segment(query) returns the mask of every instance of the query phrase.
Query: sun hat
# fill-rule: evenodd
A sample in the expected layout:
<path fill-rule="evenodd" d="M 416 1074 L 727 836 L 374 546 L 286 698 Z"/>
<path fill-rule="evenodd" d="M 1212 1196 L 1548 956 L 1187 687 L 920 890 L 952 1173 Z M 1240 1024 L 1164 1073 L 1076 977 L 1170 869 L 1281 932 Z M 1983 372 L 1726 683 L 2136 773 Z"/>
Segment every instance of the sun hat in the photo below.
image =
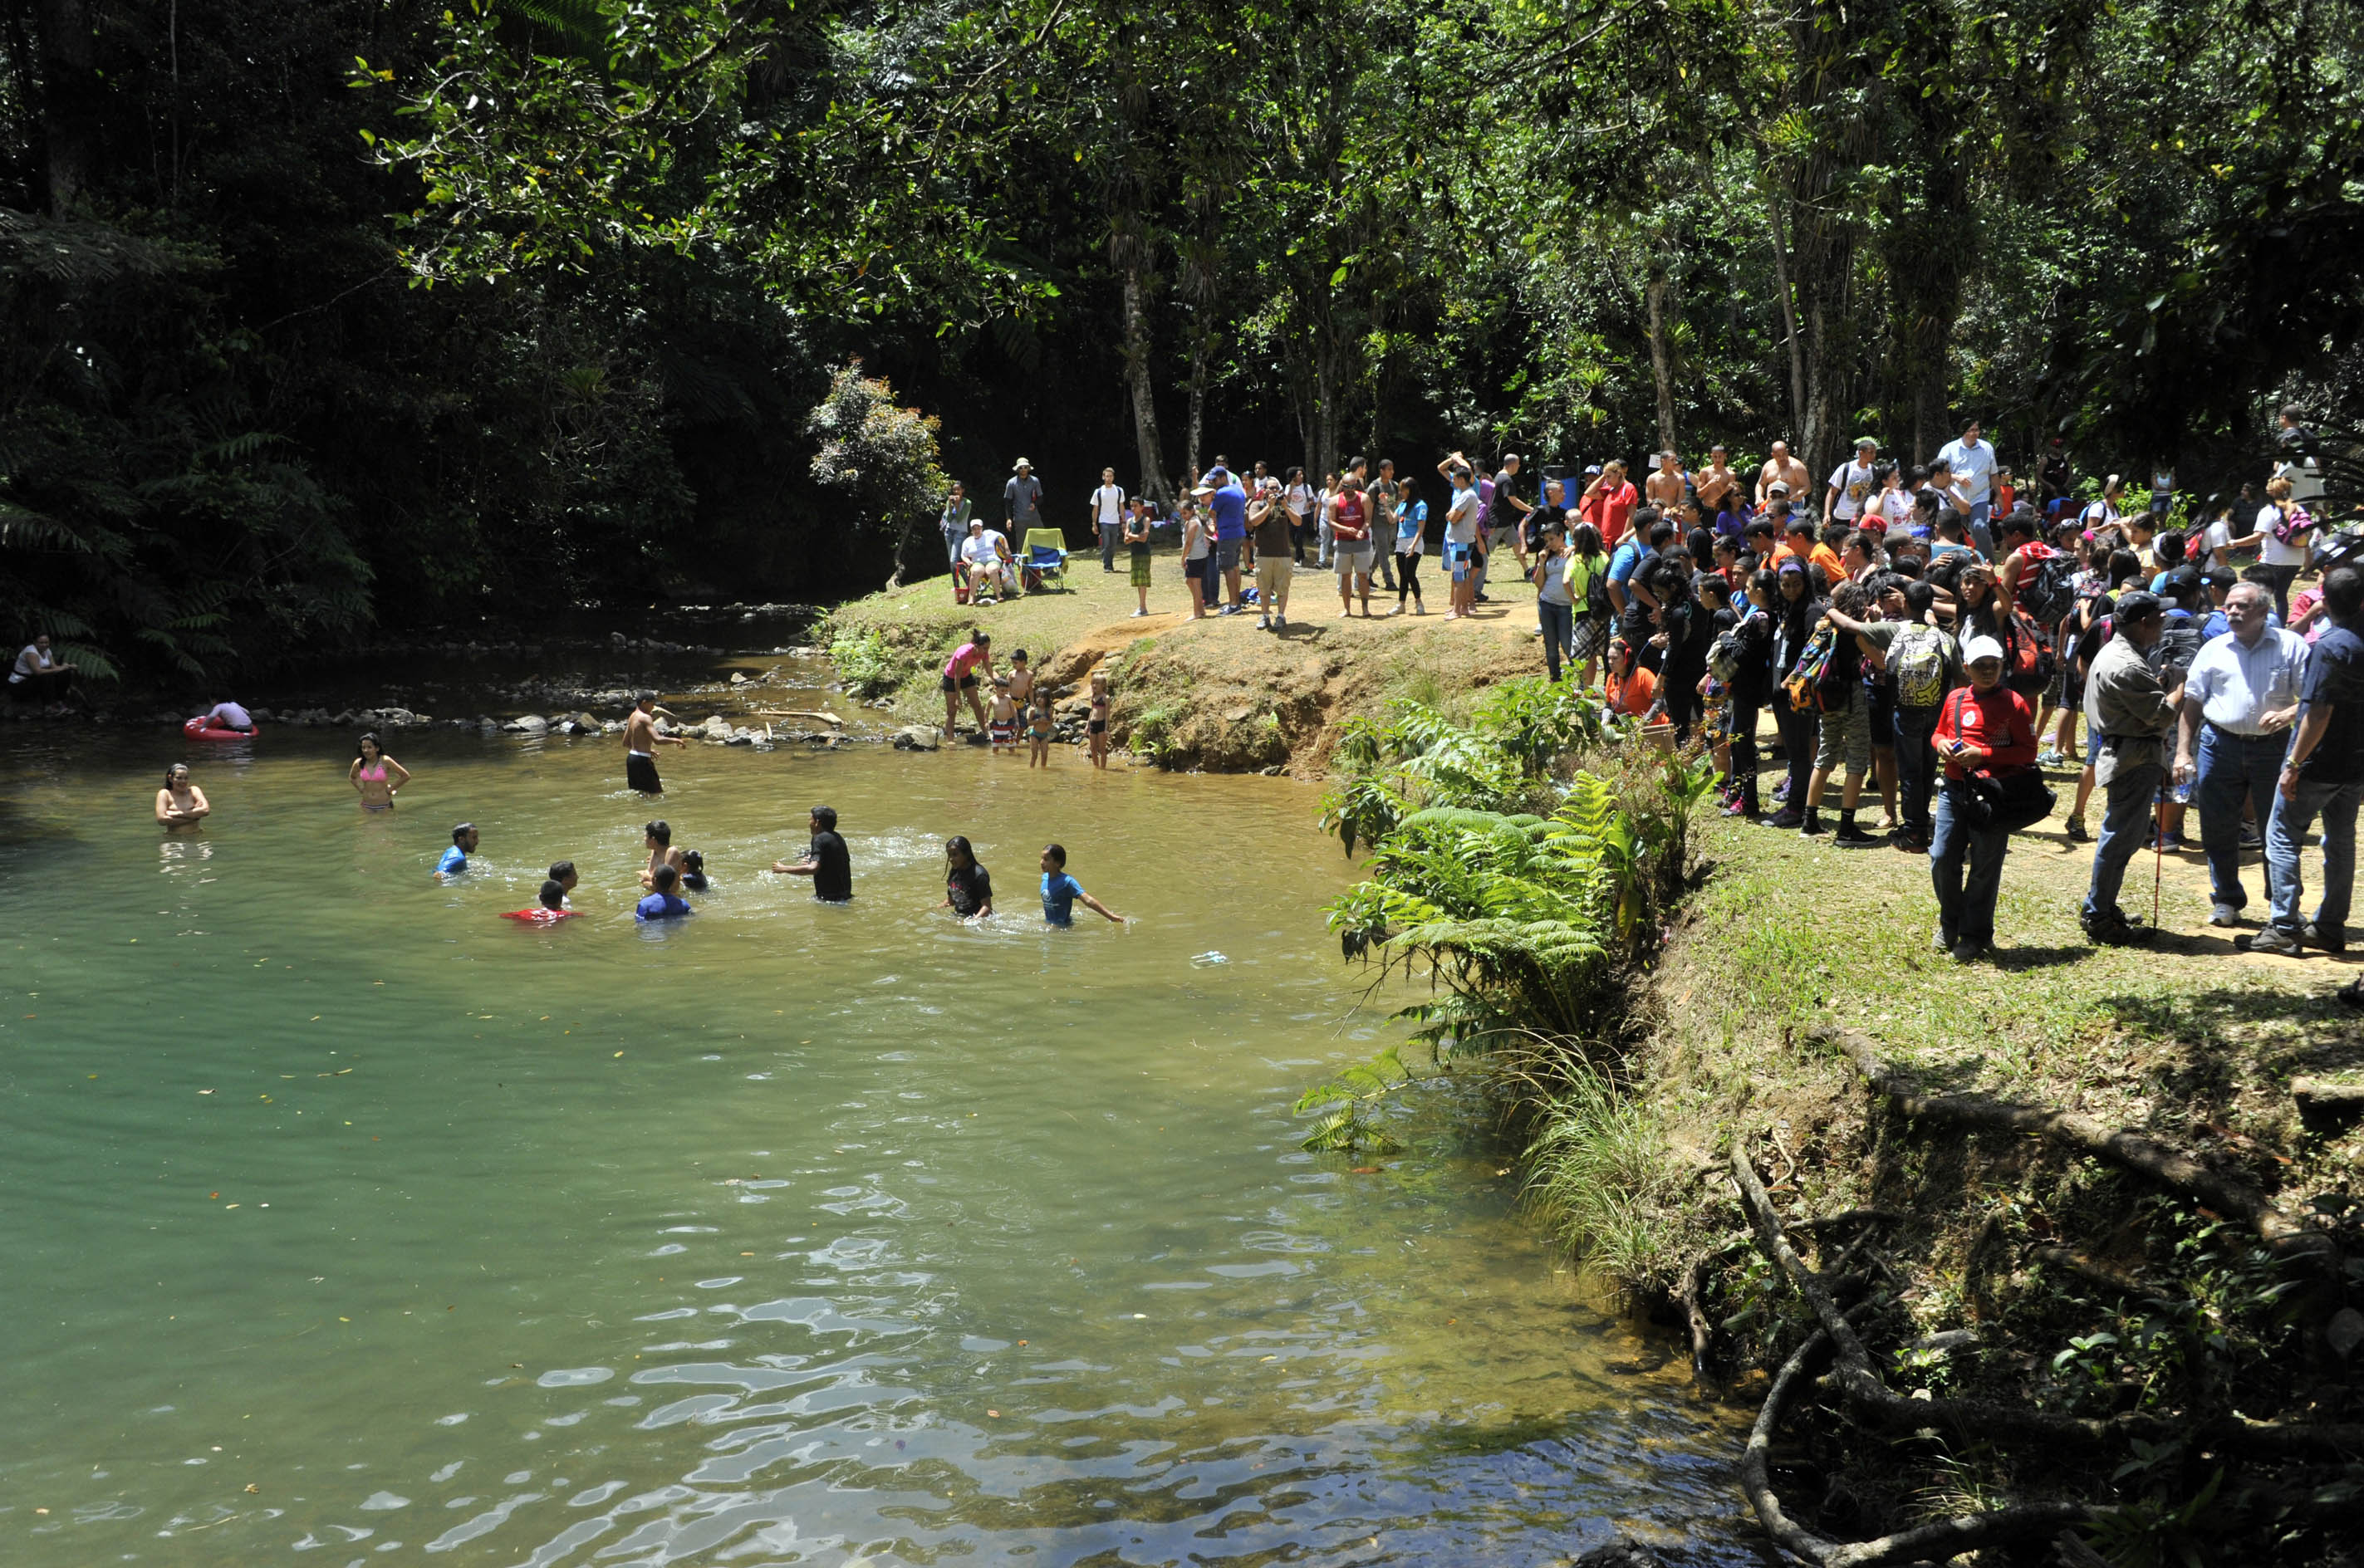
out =
<path fill-rule="evenodd" d="M 1031 462 L 1021 455 L 1013 462 L 1013 472 L 1031 468 Z"/>

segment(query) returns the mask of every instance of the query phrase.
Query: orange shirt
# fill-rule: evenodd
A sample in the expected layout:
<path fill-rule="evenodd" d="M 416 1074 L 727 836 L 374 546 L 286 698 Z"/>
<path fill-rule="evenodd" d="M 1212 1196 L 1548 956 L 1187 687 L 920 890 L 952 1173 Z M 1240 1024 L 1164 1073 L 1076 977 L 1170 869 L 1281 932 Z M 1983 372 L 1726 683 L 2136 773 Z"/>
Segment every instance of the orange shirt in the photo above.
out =
<path fill-rule="evenodd" d="M 1611 713 L 1640 717 L 1648 711 L 1655 699 L 1656 677 L 1645 668 L 1636 664 L 1629 675 L 1622 681 L 1613 676 L 1604 677 L 1604 693 Z"/>
<path fill-rule="evenodd" d="M 1838 554 L 1826 544 L 1817 543 L 1808 557 L 1810 561 L 1823 566 L 1828 581 L 1834 584 L 1846 579 L 1848 574 Z"/>

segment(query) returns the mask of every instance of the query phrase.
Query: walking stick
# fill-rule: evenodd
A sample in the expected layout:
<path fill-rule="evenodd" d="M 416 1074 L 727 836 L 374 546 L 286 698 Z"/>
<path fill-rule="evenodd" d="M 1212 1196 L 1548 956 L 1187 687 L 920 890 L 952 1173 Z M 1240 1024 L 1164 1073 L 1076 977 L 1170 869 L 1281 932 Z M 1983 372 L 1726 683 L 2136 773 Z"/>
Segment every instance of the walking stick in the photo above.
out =
<path fill-rule="evenodd" d="M 2152 929 L 2158 930 L 2159 922 L 2163 858 L 2163 805 L 2155 801 L 2154 820 L 2154 906 Z"/>

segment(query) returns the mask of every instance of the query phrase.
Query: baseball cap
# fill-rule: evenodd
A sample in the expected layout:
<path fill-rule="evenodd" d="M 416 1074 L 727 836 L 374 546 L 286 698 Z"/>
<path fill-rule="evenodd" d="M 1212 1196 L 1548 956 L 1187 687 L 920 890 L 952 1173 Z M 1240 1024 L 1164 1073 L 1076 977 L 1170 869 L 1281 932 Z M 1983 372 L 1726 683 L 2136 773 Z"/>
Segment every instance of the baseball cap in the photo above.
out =
<path fill-rule="evenodd" d="M 2000 662 L 2004 656 L 2001 643 L 1991 637 L 1978 636 L 1970 639 L 1964 644 L 1962 654 L 1965 664 L 1972 664 L 1990 660 Z"/>
<path fill-rule="evenodd" d="M 2142 620 L 2162 614 L 2164 606 L 2160 598 L 2147 591 L 2134 590 L 2118 595 L 2113 603 L 2113 619 L 2119 624 Z"/>

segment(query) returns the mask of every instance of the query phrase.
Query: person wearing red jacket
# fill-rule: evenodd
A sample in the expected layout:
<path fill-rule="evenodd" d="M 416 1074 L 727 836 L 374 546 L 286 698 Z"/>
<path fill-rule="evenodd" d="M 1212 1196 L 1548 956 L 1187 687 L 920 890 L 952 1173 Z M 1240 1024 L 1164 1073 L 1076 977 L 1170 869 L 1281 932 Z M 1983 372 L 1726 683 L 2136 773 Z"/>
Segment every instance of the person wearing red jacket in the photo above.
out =
<path fill-rule="evenodd" d="M 1994 914 L 2009 838 L 2008 829 L 1976 828 L 1968 777 L 1971 771 L 2032 765 L 2037 752 L 2034 717 L 2024 698 L 2002 685 L 2003 651 L 1995 639 L 1981 636 L 1969 638 L 1962 651 L 1971 684 L 1956 690 L 1943 705 L 1931 740 L 1945 767 L 1945 782 L 1935 803 L 1930 856 L 1940 919 L 1934 944 L 1961 964 L 1975 961 L 1992 943 Z"/>

